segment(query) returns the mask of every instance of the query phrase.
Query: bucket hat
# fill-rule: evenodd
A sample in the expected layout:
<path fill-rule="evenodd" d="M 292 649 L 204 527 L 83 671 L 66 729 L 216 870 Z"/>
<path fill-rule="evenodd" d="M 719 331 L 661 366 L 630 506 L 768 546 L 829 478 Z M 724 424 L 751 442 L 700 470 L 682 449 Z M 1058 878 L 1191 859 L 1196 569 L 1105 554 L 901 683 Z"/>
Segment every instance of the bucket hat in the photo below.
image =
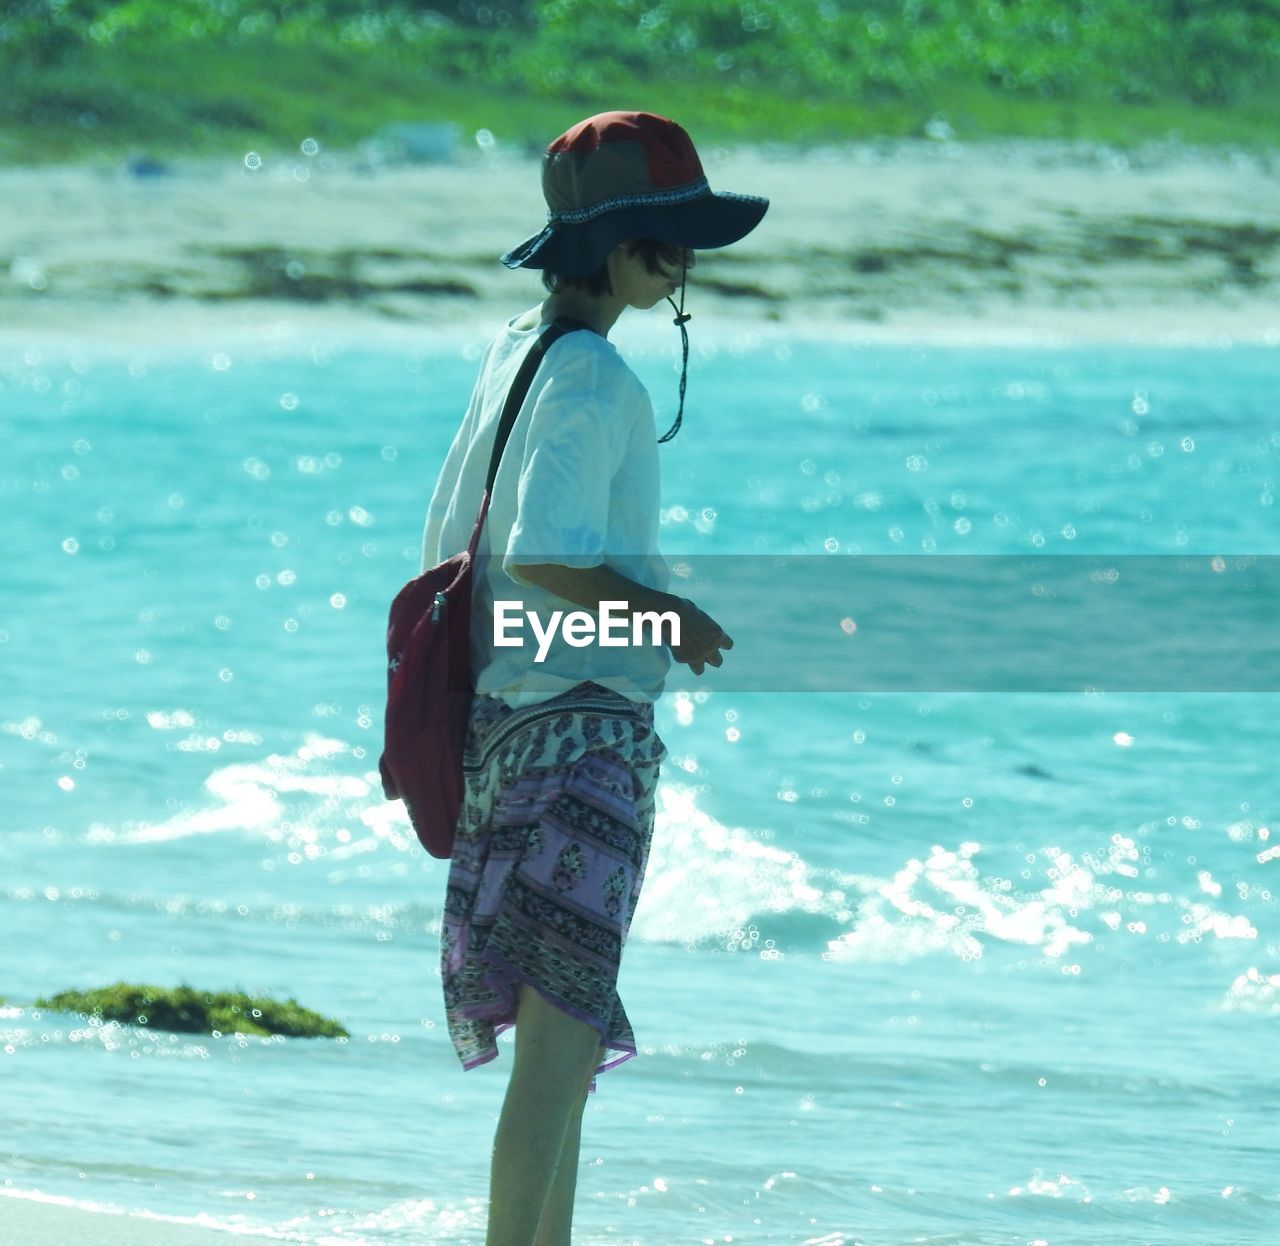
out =
<path fill-rule="evenodd" d="M 653 113 L 616 111 L 597 114 L 578 123 L 548 145 L 543 159 L 542 186 L 549 213 L 546 227 L 501 257 L 507 268 L 544 268 L 568 277 L 584 276 L 597 270 L 617 244 L 631 238 L 644 237 L 696 250 L 723 247 L 741 239 L 759 223 L 768 205 L 767 197 L 712 191 L 689 135 L 674 121 Z"/>

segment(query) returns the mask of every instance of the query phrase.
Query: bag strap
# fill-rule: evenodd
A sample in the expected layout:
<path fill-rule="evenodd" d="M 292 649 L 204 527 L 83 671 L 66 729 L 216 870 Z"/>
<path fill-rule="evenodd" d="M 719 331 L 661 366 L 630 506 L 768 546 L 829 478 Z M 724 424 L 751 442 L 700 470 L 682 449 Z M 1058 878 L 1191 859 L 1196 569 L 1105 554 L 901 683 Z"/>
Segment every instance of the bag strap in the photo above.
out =
<path fill-rule="evenodd" d="M 559 317 L 540 333 L 526 354 L 508 393 L 498 426 L 479 512 L 468 547 L 471 558 L 475 559 L 481 531 L 488 511 L 491 494 L 502 455 L 519 412 L 542 360 L 554 342 L 566 334 L 578 330 L 593 331 L 585 322 L 569 317 Z"/>

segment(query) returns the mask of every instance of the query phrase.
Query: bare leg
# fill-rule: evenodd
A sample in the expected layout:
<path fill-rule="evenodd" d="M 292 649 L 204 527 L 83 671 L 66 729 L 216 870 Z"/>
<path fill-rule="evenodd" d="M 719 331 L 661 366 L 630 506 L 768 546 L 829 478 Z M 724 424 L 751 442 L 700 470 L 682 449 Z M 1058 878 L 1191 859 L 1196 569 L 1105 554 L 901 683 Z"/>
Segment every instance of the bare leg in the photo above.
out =
<path fill-rule="evenodd" d="M 534 1246 L 570 1246 L 572 1222 L 581 1143 L 581 1125 L 589 1089 L 590 1075 L 588 1075 L 576 1108 L 570 1118 L 551 1189 L 542 1213 Z M 592 1073 L 604 1057 L 604 1047 L 600 1046 L 592 1063 Z"/>
<path fill-rule="evenodd" d="M 519 988 L 514 1064 L 495 1138 L 492 1160 L 489 1217 L 486 1246 L 532 1246 L 548 1198 L 573 1117 L 579 1120 L 590 1073 L 595 1068 L 600 1035 L 596 1029 L 560 1010 L 523 983 Z M 575 1177 L 577 1148 L 573 1145 Z"/>

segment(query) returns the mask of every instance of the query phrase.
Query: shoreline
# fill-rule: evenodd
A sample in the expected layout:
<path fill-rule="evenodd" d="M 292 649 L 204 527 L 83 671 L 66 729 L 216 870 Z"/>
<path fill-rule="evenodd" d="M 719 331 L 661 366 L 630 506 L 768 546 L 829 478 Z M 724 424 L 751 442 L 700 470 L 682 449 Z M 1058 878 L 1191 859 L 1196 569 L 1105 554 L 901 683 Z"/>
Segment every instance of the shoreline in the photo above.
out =
<path fill-rule="evenodd" d="M 811 150 L 709 149 L 704 157 L 713 189 L 767 194 L 772 204 L 758 230 L 730 249 L 701 253 L 686 294 L 697 327 L 728 326 L 862 341 L 1011 344 L 1280 342 L 1280 155 L 1162 145 L 1124 152 L 1092 144 L 1038 140 L 973 144 L 898 139 Z M 0 339 L 131 343 L 323 332 L 405 341 L 493 332 L 498 324 L 544 297 L 537 274 L 505 270 L 497 257 L 544 223 L 537 159 L 505 155 L 437 165 L 370 165 L 355 156 L 268 157 L 254 170 L 241 160 L 193 161 L 141 175 L 120 164 L 0 169 L 0 200 L 14 208 L 0 219 Z"/>
<path fill-rule="evenodd" d="M 967 318 L 921 308 L 899 312 L 882 323 L 803 314 L 784 321 L 749 318 L 719 306 L 704 311 L 691 284 L 685 310 L 695 309 L 690 321 L 691 366 L 696 367 L 696 350 L 732 348 L 747 339 L 763 344 L 796 340 L 838 343 L 861 349 L 877 347 L 1048 349 L 1108 348 L 1228 350 L 1237 347 L 1280 348 L 1280 305 L 1262 298 L 1238 307 L 1207 306 L 1086 309 L 991 307 Z M 211 313 L 198 305 L 103 308 L 99 306 L 49 308 L 49 314 L 29 317 L 22 328 L 0 320 L 0 361 L 19 358 L 31 350 L 71 356 L 168 357 L 239 349 L 252 355 L 305 353 L 314 349 L 398 349 L 425 354 L 483 346 L 505 321 L 533 305 L 537 296 L 487 304 L 470 315 L 443 320 L 397 321 L 360 307 L 311 308 L 252 301 Z M 678 356 L 679 340 L 666 309 L 626 314 L 609 337 L 621 350 L 633 344 Z"/>
<path fill-rule="evenodd" d="M 93 1242 L 97 1246 L 225 1246 L 231 1240 L 258 1242 L 296 1242 L 305 1240 L 270 1230 L 201 1225 L 185 1218 L 90 1209 L 65 1198 L 32 1192 L 2 1194 L 0 1217 L 12 1241 L 28 1246 L 62 1246 L 71 1241 Z"/>

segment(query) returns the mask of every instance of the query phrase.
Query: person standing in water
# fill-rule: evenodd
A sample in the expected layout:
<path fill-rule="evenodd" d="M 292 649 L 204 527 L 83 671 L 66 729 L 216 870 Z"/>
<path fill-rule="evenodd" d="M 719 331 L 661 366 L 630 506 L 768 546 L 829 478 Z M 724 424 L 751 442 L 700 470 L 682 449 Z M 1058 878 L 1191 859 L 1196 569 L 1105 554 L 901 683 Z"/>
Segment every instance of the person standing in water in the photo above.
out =
<path fill-rule="evenodd" d="M 757 196 L 712 193 L 689 135 L 668 118 L 645 112 L 608 112 L 585 119 L 549 144 L 541 169 L 548 224 L 502 258 L 507 267 L 541 269 L 548 298 L 507 323 L 487 349 L 465 418 L 450 448 L 428 509 L 421 556 L 424 570 L 467 544 L 483 491 L 505 399 L 525 354 L 552 325 L 566 331 L 548 347 L 521 406 L 498 465 L 475 571 L 471 640 L 474 693 L 466 740 L 464 801 L 449 869 L 441 942 L 441 973 L 450 1039 L 466 1071 L 497 1057 L 496 1035 L 516 1026 L 514 1063 L 492 1150 L 487 1246 L 569 1246 L 584 1106 L 598 1075 L 637 1055 L 633 1031 L 616 989 L 620 960 L 648 861 L 659 765 L 667 750 L 653 728 L 653 707 L 673 657 L 696 673 L 721 665 L 731 637 L 693 602 L 668 593 L 669 571 L 658 550 L 660 483 L 657 445 L 679 428 L 684 403 L 671 430 L 658 439 L 648 393 L 607 338 L 625 308 L 650 309 L 666 298 L 676 311 L 688 367 L 683 288 L 697 251 L 735 243 L 760 222 L 769 201 Z M 602 601 L 679 618 L 678 645 L 572 646 L 557 632 L 546 645 L 495 645 L 495 602 L 514 602 L 544 621 L 569 607 L 598 612 Z"/>

